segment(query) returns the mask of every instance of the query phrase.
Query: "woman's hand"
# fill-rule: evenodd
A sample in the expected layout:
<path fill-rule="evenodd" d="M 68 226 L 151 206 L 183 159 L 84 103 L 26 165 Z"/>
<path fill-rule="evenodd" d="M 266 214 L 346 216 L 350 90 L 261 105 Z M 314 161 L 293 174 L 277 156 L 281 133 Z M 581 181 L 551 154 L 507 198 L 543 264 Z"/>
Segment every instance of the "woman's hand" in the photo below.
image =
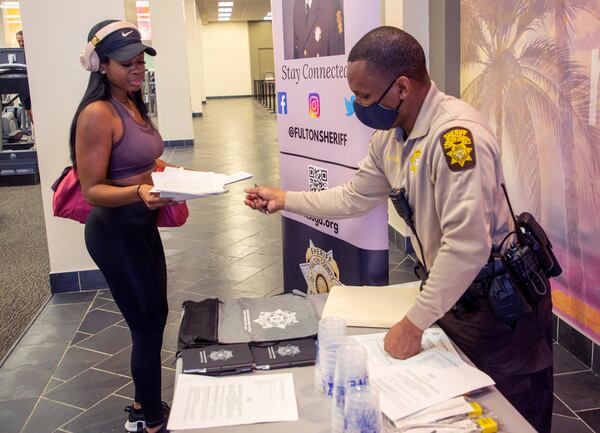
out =
<path fill-rule="evenodd" d="M 146 184 L 142 184 L 137 187 L 137 193 L 141 199 L 149 209 L 156 209 L 165 206 L 174 204 L 177 202 L 171 198 L 161 198 L 158 193 L 149 191 L 153 188 L 153 185 Z"/>

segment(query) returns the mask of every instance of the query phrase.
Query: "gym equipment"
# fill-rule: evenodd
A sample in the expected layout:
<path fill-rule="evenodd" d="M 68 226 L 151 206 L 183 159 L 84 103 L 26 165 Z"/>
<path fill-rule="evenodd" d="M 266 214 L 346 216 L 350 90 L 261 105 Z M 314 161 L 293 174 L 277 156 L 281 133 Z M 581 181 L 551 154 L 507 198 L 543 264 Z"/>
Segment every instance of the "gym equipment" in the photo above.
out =
<path fill-rule="evenodd" d="M 153 70 L 145 70 L 145 76 L 142 91 L 144 101 L 148 109 L 148 114 L 151 118 L 157 116 L 156 90 L 155 79 L 155 74 Z"/>
<path fill-rule="evenodd" d="M 2 143 L 0 147 L 0 186 L 12 185 L 30 185 L 39 183 L 39 176 L 37 160 L 37 154 L 32 137 L 31 125 L 23 107 L 13 105 L 20 94 L 29 94 L 29 89 L 27 77 L 27 65 L 20 63 L 2 63 L 0 67 L 0 99 L 2 111 L 1 125 L 2 133 Z M 0 49 L 0 59 L 7 58 L 6 49 Z M 12 53 L 8 53 L 9 61 L 13 59 L 15 49 L 8 49 Z"/>

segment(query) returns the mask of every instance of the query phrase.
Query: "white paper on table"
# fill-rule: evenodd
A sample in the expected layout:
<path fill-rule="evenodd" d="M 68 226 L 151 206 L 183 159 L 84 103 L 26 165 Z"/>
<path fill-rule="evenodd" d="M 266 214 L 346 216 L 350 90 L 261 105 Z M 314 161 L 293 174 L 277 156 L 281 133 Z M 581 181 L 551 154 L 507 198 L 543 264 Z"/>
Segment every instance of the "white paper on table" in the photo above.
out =
<path fill-rule="evenodd" d="M 454 421 L 448 424 L 444 423 L 444 427 L 439 427 L 433 428 L 430 426 L 422 427 L 410 428 L 409 433 L 437 433 L 435 432 L 444 433 L 469 433 L 481 430 L 471 419 L 465 419 L 463 420 Z"/>
<path fill-rule="evenodd" d="M 329 294 L 323 310 L 322 317 L 340 317 L 345 319 L 348 326 L 385 328 L 389 328 L 402 319 L 415 302 L 419 292 L 420 281 L 387 286 L 333 286 Z"/>
<path fill-rule="evenodd" d="M 241 171 L 228 175 L 225 179 L 224 184 L 229 184 L 248 179 L 253 177 L 253 175 L 249 173 Z"/>
<path fill-rule="evenodd" d="M 464 397 L 460 396 L 440 403 L 398 420 L 393 421 L 396 428 L 403 429 L 407 427 L 432 423 L 436 421 L 456 416 L 465 415 L 474 410 Z"/>
<path fill-rule="evenodd" d="M 421 353 L 400 364 L 380 367 L 369 371 L 370 382 L 380 390 L 381 409 L 391 420 L 396 420 L 454 397 L 459 396 L 477 389 L 493 385 L 494 381 L 487 375 L 481 371 L 465 363 L 458 355 L 439 349 L 432 349 Z"/>
<path fill-rule="evenodd" d="M 424 331 L 422 339 L 422 346 L 424 350 L 436 348 L 450 352 L 458 355 L 458 353 L 450 339 L 441 328 L 437 327 L 432 327 L 434 328 L 429 328 Z"/>
<path fill-rule="evenodd" d="M 294 387 L 293 377 L 291 373 L 265 375 L 257 374 L 240 376 L 212 377 L 184 374 L 178 375 L 173 402 L 167 426 L 169 430 L 179 430 L 258 423 L 263 422 L 292 421 L 298 420 L 298 413 Z"/>
<path fill-rule="evenodd" d="M 384 338 L 386 333 L 380 333 L 357 335 L 348 336 L 349 338 L 355 340 L 365 348 L 367 352 L 367 356 L 368 366 L 370 370 L 382 366 L 403 364 L 411 359 L 406 360 L 402 360 L 391 357 L 384 349 Z M 422 341 L 422 347 L 424 351 L 436 348 L 450 352 L 459 355 L 448 337 L 441 328 L 429 328 L 424 331 Z"/>

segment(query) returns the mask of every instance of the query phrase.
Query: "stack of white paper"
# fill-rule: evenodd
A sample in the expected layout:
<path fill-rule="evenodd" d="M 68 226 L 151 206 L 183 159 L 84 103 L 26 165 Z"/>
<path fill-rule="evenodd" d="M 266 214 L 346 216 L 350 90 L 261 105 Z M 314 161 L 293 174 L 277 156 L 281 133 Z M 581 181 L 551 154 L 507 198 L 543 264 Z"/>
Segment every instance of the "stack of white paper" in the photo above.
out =
<path fill-rule="evenodd" d="M 228 184 L 237 182 L 243 180 L 248 179 L 252 177 L 252 174 L 246 172 L 240 171 L 238 172 L 237 172 L 227 176 L 225 180 L 225 184 Z"/>
<path fill-rule="evenodd" d="M 394 421 L 447 400 L 481 388 L 493 385 L 494 381 L 487 375 L 478 369 L 467 364 L 456 354 L 435 348 L 421 353 L 400 364 L 380 368 L 370 372 L 371 383 L 380 390 L 380 397 L 381 409 L 390 419 Z"/>
<path fill-rule="evenodd" d="M 384 333 L 357 335 L 349 337 L 366 348 L 368 365 L 371 383 L 380 390 L 380 402 L 382 411 L 397 425 L 402 424 L 399 420 L 430 407 L 431 412 L 424 412 L 430 417 L 435 415 L 439 410 L 451 408 L 462 412 L 466 407 L 457 400 L 449 400 L 480 388 L 493 385 L 493 380 L 487 375 L 463 361 L 447 336 L 441 328 L 431 328 L 424 331 L 422 343 L 423 352 L 406 360 L 395 359 L 384 351 Z M 415 421 L 407 420 L 410 425 Z"/>
<path fill-rule="evenodd" d="M 152 172 L 152 179 L 155 187 L 150 192 L 159 192 L 161 197 L 172 198 L 177 201 L 188 200 L 213 195 L 225 193 L 224 185 L 246 179 L 253 175 L 243 172 L 238 172 L 228 176 L 224 174 L 209 172 L 194 171 L 171 167 L 166 167 L 163 172 Z"/>
<path fill-rule="evenodd" d="M 434 423 L 435 421 L 468 414 L 473 411 L 473 407 L 467 402 L 465 398 L 461 396 L 442 402 L 403 418 L 394 422 L 395 427 L 401 430 L 408 429 L 412 427 Z M 429 428 L 428 432 L 432 432 Z"/>
<path fill-rule="evenodd" d="M 152 172 L 152 179 L 155 187 L 150 192 L 159 192 L 161 197 L 172 198 L 178 201 L 202 197 L 209 195 L 220 194 L 226 192 L 224 186 L 226 175 L 212 172 L 204 172 L 179 169 L 167 166 L 163 172 Z"/>
<path fill-rule="evenodd" d="M 169 417 L 168 430 L 179 430 L 269 422 L 298 420 L 298 414 L 292 373 L 281 374 L 236 376 L 226 377 L 209 377 L 197 375 L 183 374 L 178 375 L 172 408 Z"/>
<path fill-rule="evenodd" d="M 364 347 L 367 353 L 367 359 L 369 371 L 373 371 L 377 368 L 387 366 L 399 365 L 408 362 L 409 360 L 402 360 L 394 358 L 384 351 L 384 338 L 387 333 L 373 333 L 375 334 L 352 335 L 349 338 L 357 342 Z M 443 350 L 459 355 L 448 337 L 441 328 L 429 328 L 424 331 L 422 338 L 422 347 L 424 351 L 436 348 Z"/>

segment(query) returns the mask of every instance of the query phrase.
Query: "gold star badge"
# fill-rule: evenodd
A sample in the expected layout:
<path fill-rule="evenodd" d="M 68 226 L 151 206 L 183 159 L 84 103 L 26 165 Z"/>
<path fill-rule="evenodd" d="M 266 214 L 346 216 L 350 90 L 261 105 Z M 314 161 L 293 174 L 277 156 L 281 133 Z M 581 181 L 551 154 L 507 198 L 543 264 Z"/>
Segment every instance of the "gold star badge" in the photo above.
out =
<path fill-rule="evenodd" d="M 460 127 L 456 127 L 448 130 L 440 136 L 440 143 L 445 156 L 447 164 L 452 171 L 463 171 L 474 167 L 476 163 L 473 137 L 471 131 L 465 128 Z"/>
<path fill-rule="evenodd" d="M 415 150 L 410 158 L 411 163 L 410 166 L 410 171 L 414 174 L 416 174 L 420 157 L 421 155 L 421 150 Z"/>
<path fill-rule="evenodd" d="M 339 34 L 343 33 L 343 21 L 342 12 L 343 11 L 339 10 L 337 12 L 336 10 L 336 15 L 337 29 Z"/>

